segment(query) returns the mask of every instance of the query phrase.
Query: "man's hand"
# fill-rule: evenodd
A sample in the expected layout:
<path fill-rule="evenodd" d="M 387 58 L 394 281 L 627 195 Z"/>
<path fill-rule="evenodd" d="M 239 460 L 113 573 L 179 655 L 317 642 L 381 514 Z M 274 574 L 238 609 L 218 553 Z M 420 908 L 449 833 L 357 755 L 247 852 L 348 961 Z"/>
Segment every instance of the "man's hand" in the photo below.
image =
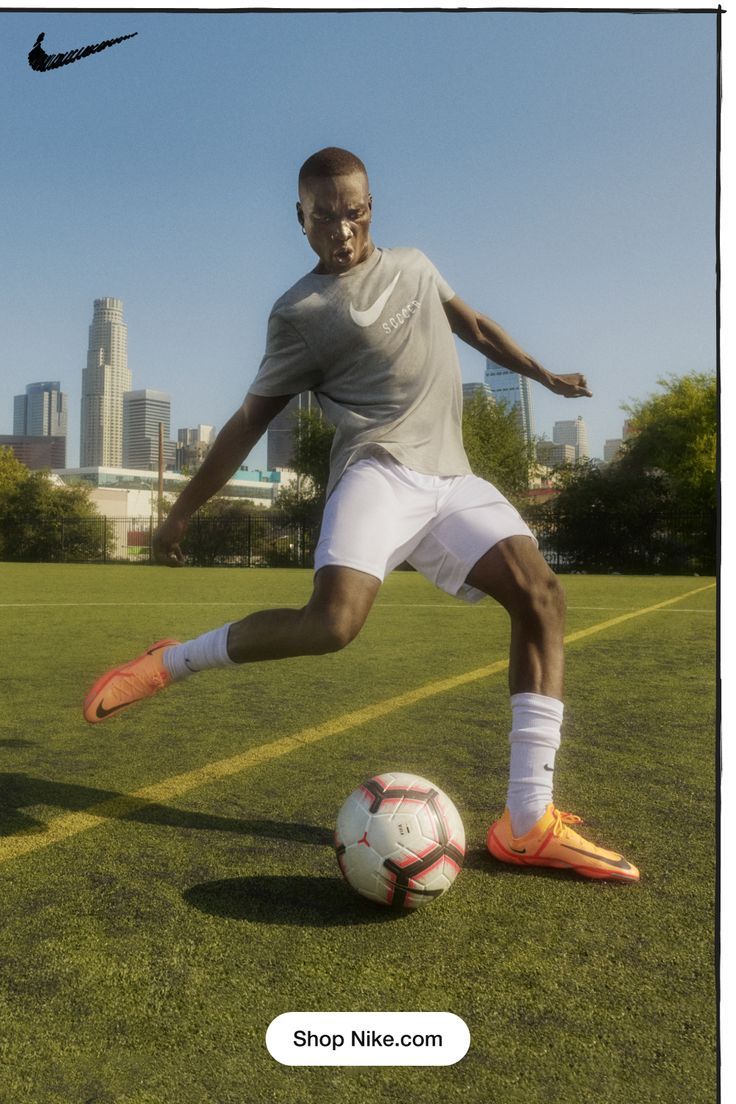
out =
<path fill-rule="evenodd" d="M 188 521 L 170 516 L 162 522 L 155 532 L 152 539 L 152 546 L 153 556 L 156 563 L 172 567 L 182 567 L 185 563 L 185 557 L 180 547 L 180 542 L 185 536 L 188 526 Z"/>
<path fill-rule="evenodd" d="M 548 388 L 554 393 L 560 396 L 568 398 L 588 397 L 592 397 L 592 392 L 588 389 L 587 380 L 584 375 L 577 373 L 562 375 L 555 375 L 550 373 L 549 376 Z"/>

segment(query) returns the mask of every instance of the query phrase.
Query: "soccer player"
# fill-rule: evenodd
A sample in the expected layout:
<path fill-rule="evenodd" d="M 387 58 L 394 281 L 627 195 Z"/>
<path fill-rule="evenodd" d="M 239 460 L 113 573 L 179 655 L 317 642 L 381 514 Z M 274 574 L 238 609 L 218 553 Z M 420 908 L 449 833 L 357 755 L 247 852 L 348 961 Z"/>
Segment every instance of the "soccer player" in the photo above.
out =
<path fill-rule="evenodd" d="M 421 251 L 375 247 L 371 234 L 372 202 L 366 170 L 359 157 L 333 146 L 313 154 L 300 169 L 297 218 L 319 263 L 276 302 L 269 319 L 265 356 L 243 403 L 220 432 L 209 454 L 154 536 L 156 561 L 176 567 L 185 561 L 180 547 L 190 516 L 226 483 L 292 396 L 313 390 L 326 416 L 336 425 L 325 511 L 316 553 L 313 593 L 303 608 L 262 610 L 185 643 L 162 639 L 137 658 L 102 675 L 87 695 L 83 715 L 95 724 L 140 700 L 206 669 L 336 651 L 348 645 L 361 630 L 385 575 L 406 560 L 440 588 L 471 603 L 489 595 L 507 610 L 511 623 L 509 678 L 512 716 L 510 770 L 506 810 L 488 831 L 487 847 L 497 859 L 510 863 L 568 868 L 591 878 L 636 882 L 640 873 L 620 855 L 588 842 L 571 828 L 581 819 L 554 808 L 552 780 L 563 715 L 564 592 L 520 515 L 494 486 L 472 475 L 461 439 L 462 389 L 453 333 L 484 356 L 568 398 L 590 395 L 584 375 L 553 375 L 520 348 L 500 326 L 462 302 Z"/>

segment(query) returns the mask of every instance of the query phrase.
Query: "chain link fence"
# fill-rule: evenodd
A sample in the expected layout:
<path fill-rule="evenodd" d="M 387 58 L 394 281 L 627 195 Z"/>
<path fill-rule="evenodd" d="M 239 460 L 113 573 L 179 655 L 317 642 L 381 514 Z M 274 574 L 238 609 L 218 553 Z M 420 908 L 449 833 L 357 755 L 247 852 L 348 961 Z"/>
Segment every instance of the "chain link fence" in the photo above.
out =
<path fill-rule="evenodd" d="M 644 574 L 715 574 L 717 563 L 717 519 L 714 511 L 697 514 L 662 514 L 645 518 L 601 512 L 582 526 L 553 511 L 537 508 L 526 513 L 524 517 L 537 538 L 541 552 L 556 572 Z M 152 518 L 125 519 L 98 517 L 90 518 L 70 517 L 16 524 L 0 545 L 0 560 L 33 562 L 152 563 L 151 540 L 157 522 Z M 196 566 L 273 567 L 312 567 L 320 524 L 301 523 L 280 515 L 266 512 L 235 518 L 194 517 L 182 546 L 189 563 Z"/>

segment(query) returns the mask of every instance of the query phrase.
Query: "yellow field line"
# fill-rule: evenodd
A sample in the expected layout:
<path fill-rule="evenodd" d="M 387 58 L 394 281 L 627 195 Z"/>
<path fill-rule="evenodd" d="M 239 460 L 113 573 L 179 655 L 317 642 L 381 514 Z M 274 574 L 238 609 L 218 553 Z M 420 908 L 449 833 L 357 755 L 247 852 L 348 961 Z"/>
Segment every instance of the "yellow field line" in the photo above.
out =
<path fill-rule="evenodd" d="M 329 721 L 238 754 L 172 777 L 129 794 L 124 794 L 91 807 L 86 811 L 62 815 L 51 820 L 43 831 L 0 838 L 0 864 L 65 840 L 113 819 L 119 819 L 153 803 L 158 804 L 174 799 L 193 789 L 248 770 L 317 742 L 370 722 L 434 696 L 508 670 L 508 660 L 502 660 L 468 672 L 433 682 L 358 710 L 343 714 Z M 715 584 L 709 584 L 662 602 L 615 617 L 570 634 L 565 639 L 565 644 L 571 644 L 630 620 L 658 610 L 701 592 L 715 588 Z"/>

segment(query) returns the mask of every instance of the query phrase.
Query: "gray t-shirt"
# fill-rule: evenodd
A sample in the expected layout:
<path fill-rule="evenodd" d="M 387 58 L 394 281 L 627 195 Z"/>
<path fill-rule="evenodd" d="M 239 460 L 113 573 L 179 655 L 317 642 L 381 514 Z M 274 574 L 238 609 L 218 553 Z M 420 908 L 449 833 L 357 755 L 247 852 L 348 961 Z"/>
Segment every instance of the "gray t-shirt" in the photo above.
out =
<path fill-rule="evenodd" d="M 399 462 L 422 474 L 461 475 L 471 471 L 462 442 L 462 394 L 461 375 L 453 336 L 442 305 L 455 294 L 424 254 L 412 248 L 375 249 L 363 263 L 339 275 L 307 274 L 275 303 L 269 319 L 266 351 L 250 393 L 271 397 L 313 391 L 327 418 L 337 426 L 331 457 L 328 496 L 347 467 L 359 459 L 384 449 Z"/>

